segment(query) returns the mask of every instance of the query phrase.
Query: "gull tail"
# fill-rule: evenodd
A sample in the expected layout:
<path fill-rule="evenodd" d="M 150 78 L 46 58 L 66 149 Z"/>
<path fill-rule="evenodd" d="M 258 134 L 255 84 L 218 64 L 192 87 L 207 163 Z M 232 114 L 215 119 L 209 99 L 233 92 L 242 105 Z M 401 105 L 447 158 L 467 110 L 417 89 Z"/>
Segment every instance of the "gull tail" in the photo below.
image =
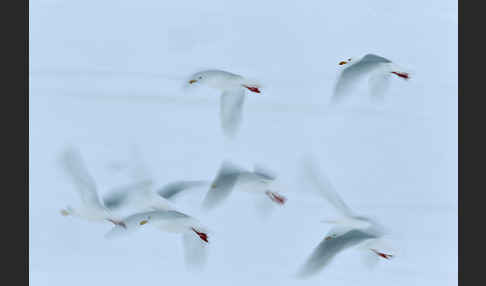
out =
<path fill-rule="evenodd" d="M 208 245 L 192 234 L 190 233 L 184 233 L 182 239 L 184 251 L 184 259 L 186 266 L 188 270 L 194 270 L 198 271 L 203 270 L 207 263 L 208 257 Z"/>
<path fill-rule="evenodd" d="M 61 215 L 64 216 L 69 216 L 70 214 L 70 212 L 66 209 L 61 209 L 60 212 Z"/>
<path fill-rule="evenodd" d="M 73 211 L 71 207 L 69 206 L 68 205 L 65 209 L 61 209 L 60 212 L 61 215 L 64 216 L 68 216 L 73 214 Z"/>

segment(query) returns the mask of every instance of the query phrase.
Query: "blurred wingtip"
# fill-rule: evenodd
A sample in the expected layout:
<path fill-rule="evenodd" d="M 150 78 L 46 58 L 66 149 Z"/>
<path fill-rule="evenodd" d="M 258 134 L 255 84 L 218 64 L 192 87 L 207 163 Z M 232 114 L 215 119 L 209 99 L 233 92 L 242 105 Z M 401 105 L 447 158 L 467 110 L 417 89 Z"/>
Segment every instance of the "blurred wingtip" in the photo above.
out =
<path fill-rule="evenodd" d="M 332 108 L 333 107 L 335 107 L 339 105 L 342 101 L 341 97 L 336 95 L 337 94 L 333 94 L 330 99 L 328 105 L 328 106 Z"/>
<path fill-rule="evenodd" d="M 79 157 L 80 156 L 80 152 L 78 147 L 72 144 L 68 144 L 64 146 L 58 155 L 58 161 L 63 165 L 64 165 L 70 161 L 75 157 Z"/>
<path fill-rule="evenodd" d="M 209 212 L 213 209 L 214 209 L 217 204 L 211 197 L 206 194 L 205 198 L 204 198 L 202 203 L 201 205 L 201 209 L 204 213 L 208 213 Z"/>
<path fill-rule="evenodd" d="M 187 270 L 195 272 L 199 272 L 203 270 L 207 264 L 208 256 L 208 250 L 209 252 L 208 243 L 204 242 L 192 234 L 188 233 L 183 235 L 182 239 L 184 252 L 184 259 L 185 265 Z"/>
<path fill-rule="evenodd" d="M 106 233 L 104 234 L 104 238 L 110 240 L 121 236 L 128 233 L 128 230 L 122 226 L 120 225 L 116 225 L 110 230 Z"/>
<path fill-rule="evenodd" d="M 306 265 L 302 265 L 298 271 L 294 274 L 294 278 L 299 280 L 303 280 L 308 279 L 314 275 L 317 271 L 310 270 Z"/>

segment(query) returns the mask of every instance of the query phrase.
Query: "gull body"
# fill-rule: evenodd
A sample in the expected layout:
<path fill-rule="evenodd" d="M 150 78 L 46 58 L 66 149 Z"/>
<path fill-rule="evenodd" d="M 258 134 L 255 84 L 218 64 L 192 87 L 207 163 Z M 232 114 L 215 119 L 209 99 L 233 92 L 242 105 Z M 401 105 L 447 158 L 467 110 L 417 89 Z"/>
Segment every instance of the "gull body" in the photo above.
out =
<path fill-rule="evenodd" d="M 354 214 L 334 189 L 327 178 L 321 172 L 320 177 L 317 171 L 317 167 L 311 161 L 305 161 L 304 170 L 308 179 L 312 184 L 314 189 L 318 191 L 339 213 L 339 217 L 334 220 L 327 220 L 322 222 L 335 224 L 328 232 L 306 261 L 302 266 L 297 274 L 299 278 L 307 278 L 318 273 L 329 264 L 336 255 L 342 251 L 355 246 L 359 249 L 385 259 L 390 259 L 393 255 L 387 250 L 385 251 L 380 248 L 381 240 L 384 234 L 384 228 L 374 220 L 370 218 Z"/>
<path fill-rule="evenodd" d="M 212 182 L 210 187 L 203 202 L 203 208 L 207 210 L 211 209 L 222 203 L 230 195 L 234 188 L 236 188 L 242 191 L 260 195 L 260 197 L 264 195 L 277 204 L 282 205 L 286 202 L 286 198 L 282 195 L 273 190 L 273 184 L 277 177 L 273 173 L 258 166 L 255 167 L 254 171 L 248 171 L 228 161 L 224 161 L 221 166 L 216 177 Z"/>
<path fill-rule="evenodd" d="M 160 209 L 155 211 L 143 212 L 134 214 L 127 217 L 122 220 L 125 227 L 116 226 L 104 236 L 110 239 L 116 237 L 122 236 L 139 230 L 145 227 L 152 226 L 162 231 L 169 233 L 173 233 L 182 235 L 182 240 L 184 252 L 184 259 L 187 267 L 194 270 L 200 270 L 206 265 L 208 257 L 209 232 L 207 228 L 203 225 L 195 218 L 186 214 L 172 210 L 164 211 Z"/>
<path fill-rule="evenodd" d="M 104 236 L 107 238 L 111 238 L 127 234 L 142 229 L 145 225 L 152 226 L 164 232 L 171 233 L 181 234 L 184 250 L 185 263 L 188 267 L 201 269 L 206 264 L 207 256 L 208 230 L 195 218 L 179 211 L 171 200 L 175 198 L 179 194 L 189 189 L 204 185 L 209 183 L 202 181 L 177 181 L 167 184 L 158 191 L 154 191 L 152 176 L 143 161 L 139 153 L 135 151 L 134 165 L 132 172 L 132 176 L 140 180 L 139 182 L 127 187 L 112 192 L 104 198 L 105 204 L 112 209 L 117 209 L 127 205 L 135 206 L 140 212 L 135 213 L 121 220 L 125 227 L 115 227 Z"/>
<path fill-rule="evenodd" d="M 342 69 L 335 85 L 332 100 L 333 103 L 337 103 L 350 94 L 353 90 L 356 84 L 363 78 L 368 77 L 368 84 L 371 95 L 375 98 L 382 98 L 388 88 L 390 77 L 393 76 L 406 80 L 410 79 L 410 74 L 401 67 L 386 58 L 372 54 L 368 54 L 359 58 L 350 58 L 339 63 Z"/>
<path fill-rule="evenodd" d="M 190 85 L 201 84 L 216 89 L 222 93 L 220 99 L 220 117 L 221 127 L 225 136 L 228 138 L 234 138 L 239 130 L 243 116 L 243 107 L 245 98 L 246 90 L 248 90 L 253 93 L 260 93 L 260 84 L 252 80 L 247 79 L 240 75 L 220 70 L 207 70 L 196 73 L 192 75 L 188 82 Z"/>
<path fill-rule="evenodd" d="M 123 219 L 126 227 L 121 227 L 115 226 L 111 231 L 106 234 L 107 238 L 115 237 L 117 235 L 123 235 L 140 229 L 145 225 L 151 225 L 163 231 L 171 233 L 188 234 L 186 233 L 197 234 L 203 241 L 208 242 L 207 233 L 206 235 L 207 230 L 197 219 L 181 212 L 171 210 L 167 211 L 159 210 L 155 210 L 157 211 L 142 212 L 131 215 Z"/>
<path fill-rule="evenodd" d="M 244 87 L 245 80 L 243 76 L 228 72 L 220 70 L 207 70 L 196 73 L 192 75 L 190 80 L 190 84 L 194 84 L 196 82 L 221 91 L 232 89 L 240 87 Z"/>

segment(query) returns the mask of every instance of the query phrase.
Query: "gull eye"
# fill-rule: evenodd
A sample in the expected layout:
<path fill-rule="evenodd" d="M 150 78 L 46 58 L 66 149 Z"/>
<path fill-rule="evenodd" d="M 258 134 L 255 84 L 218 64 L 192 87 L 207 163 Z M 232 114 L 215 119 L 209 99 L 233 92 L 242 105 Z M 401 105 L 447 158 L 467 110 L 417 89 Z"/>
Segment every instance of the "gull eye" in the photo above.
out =
<path fill-rule="evenodd" d="M 351 61 L 353 59 L 349 58 L 348 61 Z"/>
<path fill-rule="evenodd" d="M 202 79 L 202 76 L 199 76 L 198 79 Z"/>

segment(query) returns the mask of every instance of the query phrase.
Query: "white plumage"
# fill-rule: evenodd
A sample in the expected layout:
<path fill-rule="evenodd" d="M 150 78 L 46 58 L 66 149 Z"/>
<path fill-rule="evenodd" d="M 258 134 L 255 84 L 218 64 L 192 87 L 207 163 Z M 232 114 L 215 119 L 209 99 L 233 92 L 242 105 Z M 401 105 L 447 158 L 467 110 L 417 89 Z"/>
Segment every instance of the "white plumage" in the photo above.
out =
<path fill-rule="evenodd" d="M 304 162 L 304 171 L 308 181 L 312 184 L 314 189 L 322 196 L 338 211 L 340 215 L 338 219 L 324 221 L 334 225 L 317 247 L 313 251 L 301 268 L 298 273 L 298 277 L 305 278 L 316 274 L 329 264 L 336 255 L 340 252 L 354 246 L 362 250 L 366 250 L 365 255 L 367 255 L 371 252 L 375 257 L 380 257 L 388 259 L 393 256 L 389 251 L 380 249 L 382 244 L 381 239 L 384 234 L 384 228 L 372 219 L 354 214 L 335 190 L 330 182 L 322 172 L 318 173 L 317 166 L 309 160 Z"/>
<path fill-rule="evenodd" d="M 273 189 L 276 176 L 274 173 L 260 166 L 256 166 L 253 171 L 249 171 L 229 161 L 224 161 L 221 166 L 208 191 L 203 202 L 203 208 L 209 210 L 221 204 L 231 193 L 236 186 L 238 190 L 255 194 L 261 197 L 267 197 L 272 201 L 282 206 L 286 201 L 285 197 Z"/>
<path fill-rule="evenodd" d="M 225 136 L 228 138 L 234 138 L 240 128 L 243 116 L 243 107 L 245 99 L 245 90 L 248 90 L 254 93 L 260 93 L 260 84 L 252 80 L 247 79 L 242 76 L 224 71 L 218 70 L 208 70 L 199 72 L 190 77 L 189 84 L 194 84 L 199 83 L 218 90 L 222 92 L 220 102 L 220 117 L 221 127 Z"/>
<path fill-rule="evenodd" d="M 182 212 L 178 211 L 174 203 L 166 198 L 171 198 L 178 193 L 190 188 L 207 184 L 207 182 L 201 181 L 178 181 L 170 183 L 165 186 L 158 192 L 153 191 L 152 176 L 137 149 L 135 149 L 133 160 L 132 176 L 137 179 L 141 180 L 137 187 L 121 189 L 113 192 L 104 198 L 105 203 L 112 208 L 119 208 L 125 205 L 131 205 L 136 207 L 140 212 L 125 217 L 122 221 L 124 227 L 115 227 L 104 236 L 107 238 L 111 238 L 127 234 L 141 229 L 147 224 L 155 227 L 165 232 L 182 234 L 182 238 L 185 262 L 188 267 L 201 269 L 205 266 L 207 259 L 208 229 L 204 226 L 195 218 Z"/>
<path fill-rule="evenodd" d="M 335 85 L 332 100 L 333 103 L 337 103 L 350 94 L 357 83 L 366 76 L 368 76 L 368 82 L 370 93 L 374 98 L 382 98 L 389 85 L 389 78 L 392 76 L 396 76 L 406 80 L 410 77 L 409 73 L 402 68 L 386 58 L 372 54 L 368 54 L 360 58 L 351 58 L 338 64 L 344 67 Z"/>
<path fill-rule="evenodd" d="M 69 147 L 60 155 L 60 161 L 61 165 L 73 184 L 81 199 L 81 205 L 75 208 L 69 206 L 65 209 L 61 210 L 61 214 L 65 216 L 71 215 L 74 216 L 91 221 L 109 221 L 117 225 L 124 226 L 120 219 L 114 216 L 99 198 L 96 183 L 85 166 L 79 150 L 73 147 Z"/>

